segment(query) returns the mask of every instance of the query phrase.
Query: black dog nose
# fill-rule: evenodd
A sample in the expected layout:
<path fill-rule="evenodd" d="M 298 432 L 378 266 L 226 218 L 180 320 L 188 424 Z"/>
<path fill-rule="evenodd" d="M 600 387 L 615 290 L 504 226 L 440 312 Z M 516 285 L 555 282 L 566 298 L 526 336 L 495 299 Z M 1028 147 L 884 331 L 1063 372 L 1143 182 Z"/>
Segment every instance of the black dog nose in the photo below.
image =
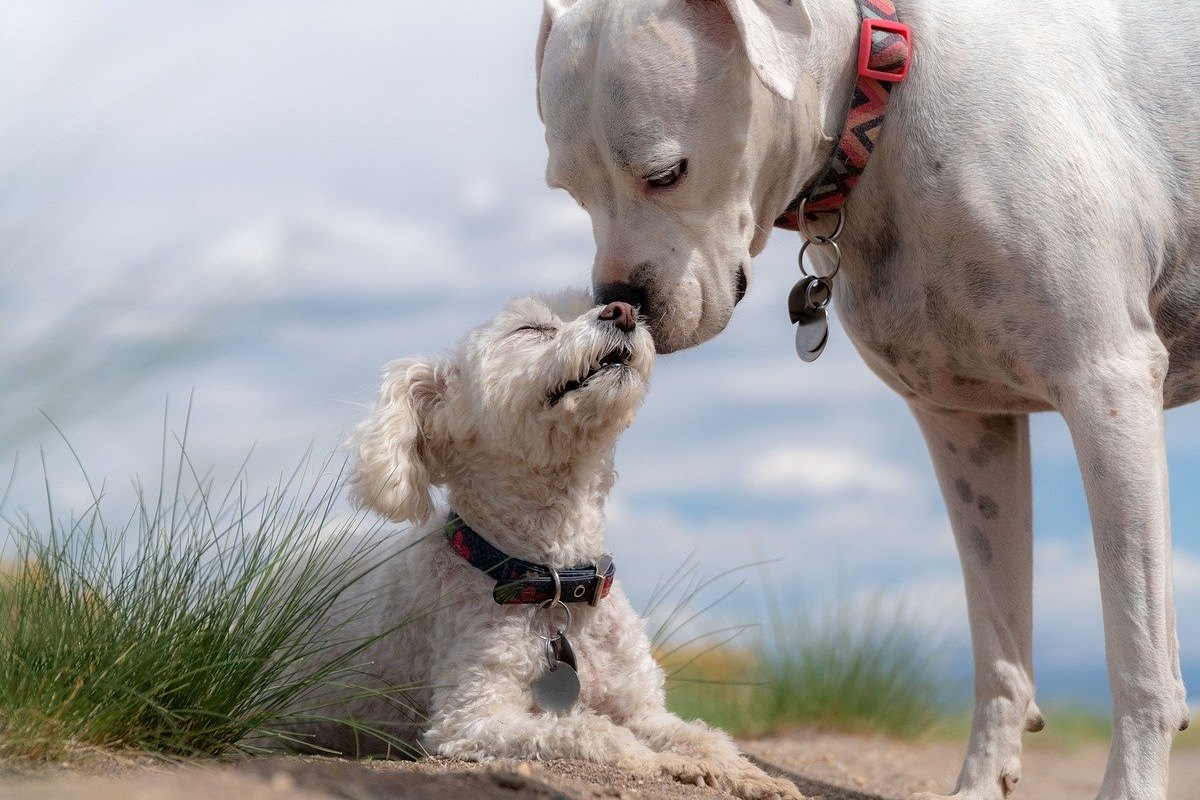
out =
<path fill-rule="evenodd" d="M 628 303 L 619 301 L 610 303 L 600 312 L 599 319 L 605 321 L 611 321 L 621 330 L 625 332 L 633 331 L 637 323 L 635 309 Z"/>
<path fill-rule="evenodd" d="M 644 287 L 621 282 L 597 284 L 594 289 L 594 299 L 597 304 L 607 304 L 620 301 L 628 303 L 636 308 L 644 308 L 646 304 L 646 292 Z"/>

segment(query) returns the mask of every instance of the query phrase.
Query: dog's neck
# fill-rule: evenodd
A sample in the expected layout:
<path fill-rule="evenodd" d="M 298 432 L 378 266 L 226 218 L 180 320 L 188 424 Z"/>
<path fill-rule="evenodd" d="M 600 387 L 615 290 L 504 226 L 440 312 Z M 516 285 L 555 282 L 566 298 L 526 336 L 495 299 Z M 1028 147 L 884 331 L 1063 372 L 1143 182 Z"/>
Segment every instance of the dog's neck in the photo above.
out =
<path fill-rule="evenodd" d="M 780 213 L 824 171 L 842 130 L 856 81 L 860 18 L 857 0 L 807 0 L 805 6 L 813 26 L 805 51 L 796 55 L 803 63 L 802 73 L 805 78 L 787 109 L 793 124 L 786 126 L 770 126 L 778 138 L 773 144 L 773 162 L 787 167 L 774 173 L 788 177 L 770 187 L 764 200 L 768 215 Z M 766 102 L 774 105 L 787 103 L 761 84 L 757 90 Z M 755 245 L 765 246 L 765 235 Z"/>
<path fill-rule="evenodd" d="M 611 450 L 599 456 L 535 470 L 513 466 L 510 459 L 480 458 L 462 466 L 450 483 L 448 497 L 452 509 L 473 529 L 497 547 L 514 557 L 559 568 L 592 563 L 604 553 L 604 502 L 615 478 Z"/>
<path fill-rule="evenodd" d="M 857 55 L 859 42 L 860 12 L 857 0 L 807 0 L 806 5 L 812 24 L 810 43 L 804 55 L 805 71 L 816 84 L 824 136 L 835 139 L 841 135 L 846 111 L 849 106 L 857 75 Z"/>

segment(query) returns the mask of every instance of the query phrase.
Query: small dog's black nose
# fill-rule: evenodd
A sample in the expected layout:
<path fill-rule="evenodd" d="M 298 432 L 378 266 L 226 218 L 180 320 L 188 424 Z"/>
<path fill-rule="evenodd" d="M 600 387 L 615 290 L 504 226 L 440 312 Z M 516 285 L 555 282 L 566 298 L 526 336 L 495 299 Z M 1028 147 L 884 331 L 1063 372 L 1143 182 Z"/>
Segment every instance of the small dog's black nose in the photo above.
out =
<path fill-rule="evenodd" d="M 625 332 L 633 331 L 637 323 L 637 313 L 629 303 L 618 301 L 607 304 L 599 315 L 599 319 L 605 321 L 611 321 L 621 330 Z"/>

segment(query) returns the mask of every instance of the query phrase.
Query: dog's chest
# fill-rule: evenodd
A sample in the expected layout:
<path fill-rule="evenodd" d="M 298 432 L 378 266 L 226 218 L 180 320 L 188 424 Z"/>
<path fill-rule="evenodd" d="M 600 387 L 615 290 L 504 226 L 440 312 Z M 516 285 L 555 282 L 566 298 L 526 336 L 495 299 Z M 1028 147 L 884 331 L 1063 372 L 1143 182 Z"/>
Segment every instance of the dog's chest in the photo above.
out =
<path fill-rule="evenodd" d="M 1089 355 L 1089 349 L 1122 339 L 1121 325 L 1140 317 L 1151 323 L 1170 356 L 1164 388 L 1164 406 L 1171 407 L 1200 399 L 1200 237 L 1171 257 L 1128 265 L 1131 274 L 1157 276 L 1151 288 L 1144 279 L 1127 280 L 1125 276 L 1098 280 L 1093 291 L 1101 295 L 1106 284 L 1114 302 L 1097 304 L 1095 297 L 1057 294 L 1046 289 L 1043 282 L 1056 280 L 1055 263 L 1028 266 L 1005 262 L 997 249 L 981 245 L 966 253 L 934 246 L 924 250 L 894 241 L 886 227 L 849 244 L 835 290 L 836 311 L 864 360 L 886 383 L 908 400 L 985 413 L 1022 413 L 1054 409 L 1063 382 Z M 918 237 L 926 247 L 934 237 Z"/>
<path fill-rule="evenodd" d="M 976 260 L 952 274 L 929 275 L 919 268 L 904 264 L 898 255 L 870 264 L 848 253 L 844 273 L 835 287 L 835 311 L 864 360 L 890 387 L 909 400 L 988 413 L 1019 413 L 1049 409 L 1052 405 L 1049 388 L 1040 369 L 1028 362 L 1025 340 L 1035 326 L 1028 316 L 1035 312 L 1015 288 L 1007 285 L 1007 278 Z"/>
<path fill-rule="evenodd" d="M 580 699 L 581 706 L 594 709 L 603 709 L 608 706 L 614 686 L 620 683 L 628 669 L 621 661 L 628 655 L 614 650 L 613 621 L 605 619 L 598 624 L 593 624 L 576 635 L 575 640 L 581 688 Z"/>

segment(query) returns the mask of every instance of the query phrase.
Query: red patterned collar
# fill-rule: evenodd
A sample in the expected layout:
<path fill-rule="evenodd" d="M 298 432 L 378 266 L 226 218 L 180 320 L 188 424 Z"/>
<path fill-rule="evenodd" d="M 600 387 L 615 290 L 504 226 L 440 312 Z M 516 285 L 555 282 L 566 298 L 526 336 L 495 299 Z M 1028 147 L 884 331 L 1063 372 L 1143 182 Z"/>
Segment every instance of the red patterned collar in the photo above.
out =
<path fill-rule="evenodd" d="M 803 202 L 805 216 L 839 211 L 864 170 L 881 128 L 892 87 L 907 75 L 912 51 L 910 29 L 899 21 L 892 0 L 858 0 L 861 20 L 858 57 L 858 75 L 842 134 L 826 167 L 796 198 L 774 223 L 776 227 L 798 230 L 800 207 Z"/>

